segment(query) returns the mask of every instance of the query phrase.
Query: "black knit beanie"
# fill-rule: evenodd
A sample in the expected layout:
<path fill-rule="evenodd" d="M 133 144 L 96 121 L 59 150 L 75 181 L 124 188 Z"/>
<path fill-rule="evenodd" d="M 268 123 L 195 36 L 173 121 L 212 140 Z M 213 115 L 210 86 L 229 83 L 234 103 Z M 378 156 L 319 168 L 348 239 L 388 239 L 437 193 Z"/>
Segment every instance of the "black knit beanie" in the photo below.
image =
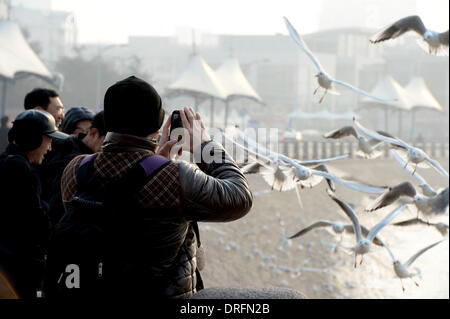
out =
<path fill-rule="evenodd" d="M 107 131 L 144 137 L 156 132 L 162 126 L 164 118 L 164 113 L 160 96 L 154 88 L 147 82 L 134 76 L 131 76 L 121 81 L 120 81 L 108 88 L 104 100 L 104 120 Z"/>

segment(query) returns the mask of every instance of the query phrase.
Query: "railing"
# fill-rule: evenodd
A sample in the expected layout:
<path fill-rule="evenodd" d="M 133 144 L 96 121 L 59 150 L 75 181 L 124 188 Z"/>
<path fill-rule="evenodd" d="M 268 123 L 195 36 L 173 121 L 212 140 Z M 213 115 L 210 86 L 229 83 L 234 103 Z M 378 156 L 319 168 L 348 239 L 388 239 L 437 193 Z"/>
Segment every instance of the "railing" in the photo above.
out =
<path fill-rule="evenodd" d="M 324 141 L 322 142 L 314 141 L 280 141 L 278 145 L 278 152 L 293 158 L 304 160 L 333 157 L 346 154 L 350 154 L 350 158 L 356 158 L 356 153 L 358 150 L 358 146 L 357 142 Z M 449 143 L 430 142 L 428 143 L 417 143 L 413 146 L 420 148 L 433 158 L 445 159 L 449 159 Z M 385 144 L 378 148 L 383 154 L 381 158 L 390 158 L 389 145 Z"/>

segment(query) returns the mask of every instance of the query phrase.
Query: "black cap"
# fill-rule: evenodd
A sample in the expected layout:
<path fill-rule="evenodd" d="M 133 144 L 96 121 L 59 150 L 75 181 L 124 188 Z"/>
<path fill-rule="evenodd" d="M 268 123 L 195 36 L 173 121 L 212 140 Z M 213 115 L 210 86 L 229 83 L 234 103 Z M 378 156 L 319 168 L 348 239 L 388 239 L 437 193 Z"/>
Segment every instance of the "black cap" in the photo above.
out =
<path fill-rule="evenodd" d="M 73 107 L 67 111 L 65 115 L 65 117 L 62 123 L 61 124 L 61 129 L 64 133 L 71 134 L 75 131 L 76 127 L 76 125 L 79 121 L 88 120 L 92 121 L 95 115 L 95 113 L 89 109 L 85 107 Z"/>
<path fill-rule="evenodd" d="M 147 82 L 134 76 L 131 76 L 121 81 L 120 81 L 108 88 L 104 100 L 104 118 L 107 131 L 144 137 L 156 132 L 162 126 L 165 112 L 162 108 L 161 98 L 155 89 Z"/>
<path fill-rule="evenodd" d="M 28 110 L 21 113 L 17 116 L 13 123 L 13 127 L 17 129 L 30 130 L 30 133 L 34 133 L 49 136 L 58 139 L 65 139 L 69 137 L 67 134 L 58 131 L 55 122 L 54 117 L 49 113 L 44 111 L 38 110 L 32 109 L 34 110 Z"/>

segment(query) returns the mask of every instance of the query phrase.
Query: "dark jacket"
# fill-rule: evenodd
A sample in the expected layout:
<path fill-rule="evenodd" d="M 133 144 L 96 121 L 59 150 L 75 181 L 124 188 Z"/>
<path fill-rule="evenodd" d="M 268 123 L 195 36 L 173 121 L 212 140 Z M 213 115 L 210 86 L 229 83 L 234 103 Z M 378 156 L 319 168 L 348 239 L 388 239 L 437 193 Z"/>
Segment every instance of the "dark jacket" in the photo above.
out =
<path fill-rule="evenodd" d="M 24 154 L 17 149 L 14 145 L 10 144 L 0 156 L 0 200 L 2 204 L 0 211 L 0 264 L 3 270 L 16 289 L 21 298 L 32 298 L 36 296 L 36 290 L 41 284 L 44 262 L 45 246 L 49 233 L 49 223 L 46 211 L 46 203 L 41 200 L 41 184 L 36 170 Z"/>
<path fill-rule="evenodd" d="M 218 143 L 212 141 L 202 144 L 202 148 L 214 146 L 216 156 L 222 158 L 222 162 L 209 164 L 202 162 L 197 165 L 182 161 L 172 162 L 159 171 L 136 195 L 137 205 L 148 209 L 142 224 L 141 230 L 144 234 L 149 263 L 149 272 L 153 278 L 151 286 L 148 286 L 148 293 L 153 296 L 175 298 L 189 298 L 197 291 L 204 288 L 198 267 L 198 263 L 204 263 L 199 258 L 197 240 L 192 221 L 227 222 L 241 218 L 249 212 L 252 206 L 253 198 L 246 179 L 232 159 Z M 133 165 L 156 151 L 157 144 L 148 140 L 128 135 L 108 133 L 103 148 L 95 160 L 96 173 L 103 177 L 113 178 L 123 176 Z M 76 193 L 76 172 L 84 156 L 76 157 L 67 167 L 62 180 L 63 201 L 70 201 Z"/>
<path fill-rule="evenodd" d="M 79 155 L 86 154 L 92 154 L 93 152 L 82 140 L 86 135 L 81 133 L 73 137 L 63 140 L 55 140 L 52 144 L 52 151 L 47 154 L 43 163 L 39 168 L 39 174 L 41 179 L 43 191 L 42 197 L 49 205 L 49 210 L 48 214 L 52 225 L 55 225 L 64 214 L 64 208 L 61 196 L 61 177 L 64 170 L 67 165 L 74 158 Z"/>

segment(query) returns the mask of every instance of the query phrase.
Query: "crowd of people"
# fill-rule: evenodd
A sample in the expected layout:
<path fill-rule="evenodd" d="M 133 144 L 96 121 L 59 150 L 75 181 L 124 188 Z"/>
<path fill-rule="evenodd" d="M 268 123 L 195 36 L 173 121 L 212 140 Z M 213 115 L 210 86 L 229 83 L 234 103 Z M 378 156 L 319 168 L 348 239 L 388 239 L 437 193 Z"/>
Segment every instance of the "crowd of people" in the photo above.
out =
<path fill-rule="evenodd" d="M 73 107 L 64 114 L 64 106 L 58 93 L 52 90 L 39 88 L 27 93 L 24 100 L 25 111 L 16 116 L 9 129 L 6 118 L 2 119 L 0 142 L 0 197 L 2 204 L 0 215 L 0 286 L 2 278 L 15 297 L 25 299 L 106 296 L 124 297 L 189 298 L 204 287 L 201 272 L 205 264 L 205 251 L 201 243 L 197 222 L 227 222 L 241 218 L 252 209 L 253 199 L 246 177 L 220 144 L 211 139 L 198 113 L 188 106 L 179 110 L 184 128 L 189 138 L 180 142 L 177 138 L 171 138 L 171 116 L 164 122 L 165 114 L 159 94 L 150 84 L 141 79 L 131 76 L 112 85 L 105 94 L 103 111 L 96 113 L 85 107 Z M 201 157 L 206 149 L 216 160 L 211 162 L 196 157 L 195 164 L 173 158 L 171 154 L 177 147 Z M 131 297 L 123 292 L 133 292 Z"/>

